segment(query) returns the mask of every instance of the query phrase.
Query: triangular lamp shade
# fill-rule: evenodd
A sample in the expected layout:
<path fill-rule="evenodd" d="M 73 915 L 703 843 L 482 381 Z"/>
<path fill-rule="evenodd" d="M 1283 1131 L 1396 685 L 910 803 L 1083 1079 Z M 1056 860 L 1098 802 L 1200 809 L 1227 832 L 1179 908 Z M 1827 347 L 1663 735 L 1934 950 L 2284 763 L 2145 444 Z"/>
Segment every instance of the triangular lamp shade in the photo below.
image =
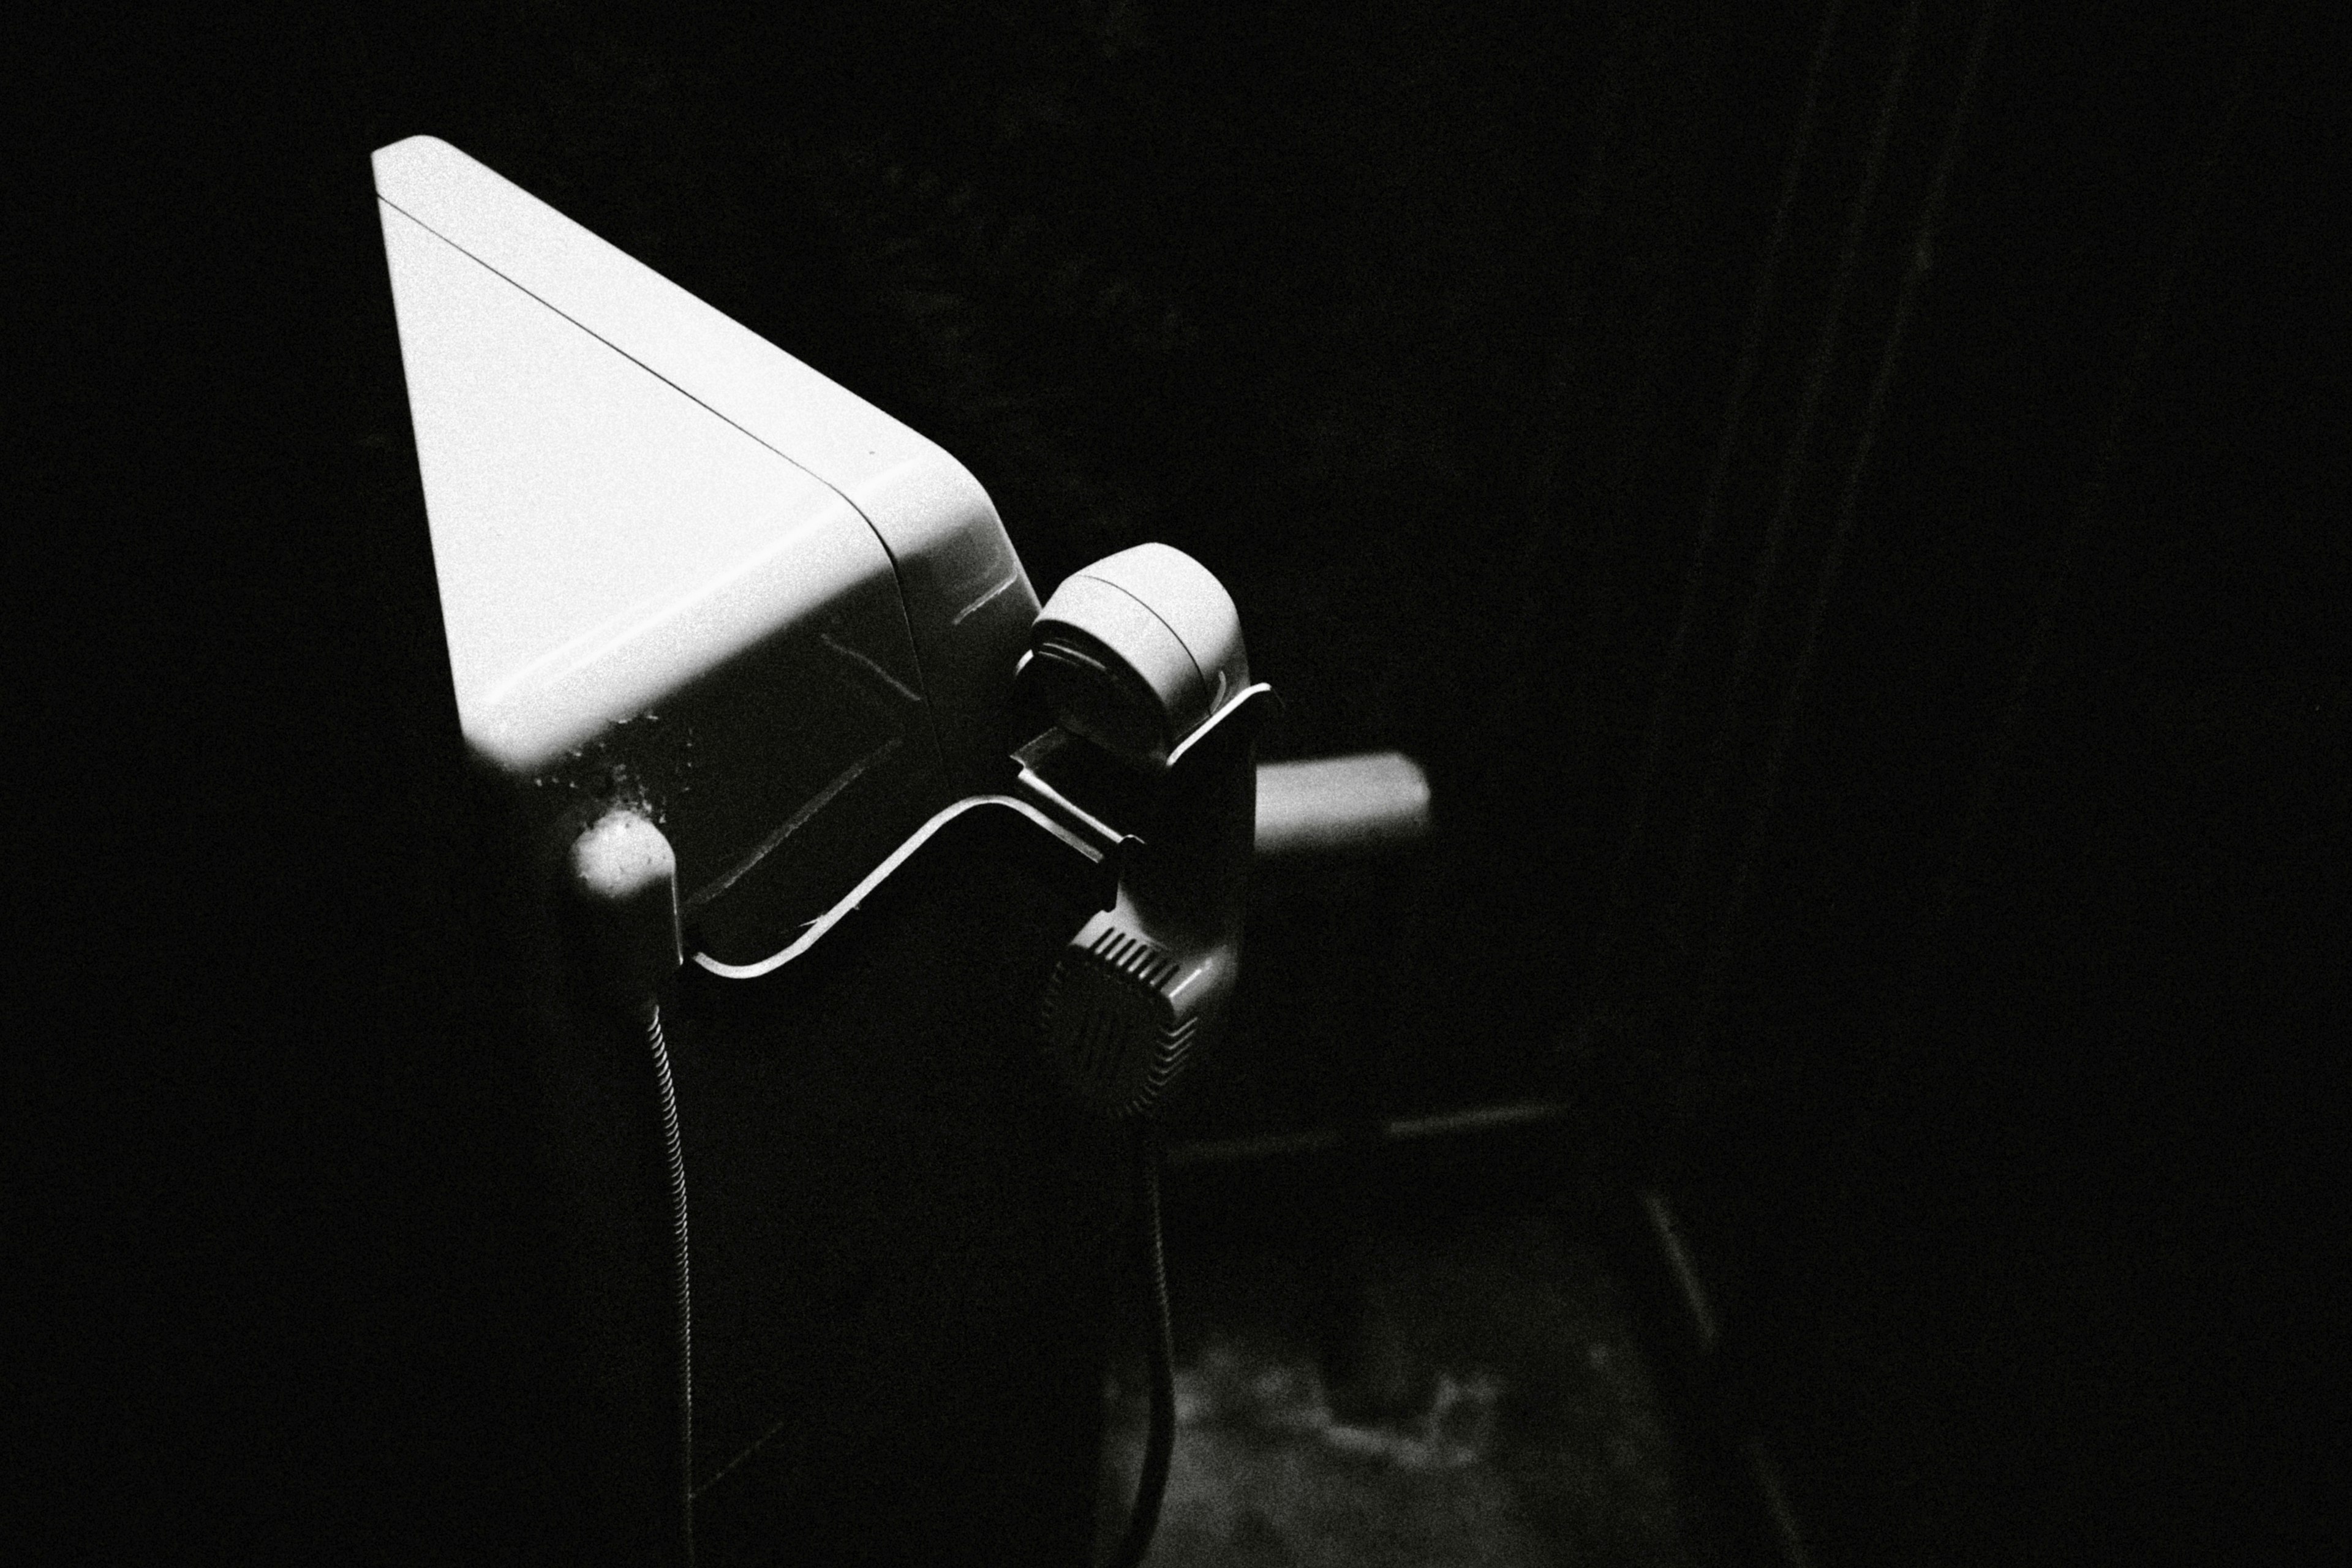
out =
<path fill-rule="evenodd" d="M 704 948 L 723 960 L 763 951 L 840 892 L 939 802 L 976 785 L 1003 752 L 995 722 L 1038 605 L 986 494 L 955 458 L 439 140 L 417 136 L 377 151 L 373 161 L 460 724 L 471 755 L 533 828 L 551 828 L 620 798 L 651 811 L 676 847 L 681 895 Z"/>

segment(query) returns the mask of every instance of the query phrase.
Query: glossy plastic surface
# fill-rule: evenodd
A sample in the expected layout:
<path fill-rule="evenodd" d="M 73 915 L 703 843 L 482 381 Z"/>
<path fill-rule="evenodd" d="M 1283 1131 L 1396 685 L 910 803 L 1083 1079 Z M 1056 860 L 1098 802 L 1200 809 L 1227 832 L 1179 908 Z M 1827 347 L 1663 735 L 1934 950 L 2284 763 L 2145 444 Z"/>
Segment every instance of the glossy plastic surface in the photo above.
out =
<path fill-rule="evenodd" d="M 987 496 L 951 456 L 444 142 L 417 136 L 376 153 L 375 177 L 461 727 L 473 755 L 512 797 L 526 833 L 619 804 L 646 811 L 675 844 L 683 910 L 711 951 L 751 956 L 828 905 L 944 801 L 1002 780 L 1000 714 L 1037 604 Z"/>

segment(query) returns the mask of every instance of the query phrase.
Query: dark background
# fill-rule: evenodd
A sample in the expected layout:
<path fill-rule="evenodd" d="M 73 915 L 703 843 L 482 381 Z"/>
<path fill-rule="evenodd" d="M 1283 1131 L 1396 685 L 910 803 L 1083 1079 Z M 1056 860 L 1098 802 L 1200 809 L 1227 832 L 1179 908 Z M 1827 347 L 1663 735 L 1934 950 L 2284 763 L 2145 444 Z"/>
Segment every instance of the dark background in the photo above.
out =
<path fill-rule="evenodd" d="M 1439 831 L 1409 865 L 1266 884 L 1242 1030 L 1176 1114 L 1206 1138 L 1535 1098 L 1572 1106 L 1561 1171 L 1670 1186 L 1717 1267 L 1824 1561 L 2240 1555 L 2288 1543 L 2342 1488 L 2343 1444 L 2294 1419 L 2347 1240 L 2319 1165 L 2337 1123 L 2323 1017 L 2341 1015 L 2347 687 L 2341 645 L 2342 273 L 2324 239 L 2343 161 L 2328 40 L 2297 10 L 1860 4 L 1786 11 L 1658 3 L 1554 7 L 911 6 L 651 20 L 583 5 L 501 5 L 362 24 L 134 16 L 23 55 L 10 158 L 23 334 L 17 822 L 37 879 L 12 904 L 26 926 L 21 1226 L 23 1508 L 82 1540 L 117 1528 L 256 1541 L 255 1495 L 329 1511 L 367 1466 L 366 1393 L 397 1375 L 347 1348 L 376 1282 L 362 1245 L 421 1176 L 383 1127 L 462 1113 L 466 915 L 445 820 L 456 740 L 364 158 L 401 135 L 436 133 L 956 452 L 989 488 L 1040 591 L 1098 553 L 1158 537 L 1220 573 L 1287 709 L 1269 756 L 1399 746 L 1431 772 Z"/>

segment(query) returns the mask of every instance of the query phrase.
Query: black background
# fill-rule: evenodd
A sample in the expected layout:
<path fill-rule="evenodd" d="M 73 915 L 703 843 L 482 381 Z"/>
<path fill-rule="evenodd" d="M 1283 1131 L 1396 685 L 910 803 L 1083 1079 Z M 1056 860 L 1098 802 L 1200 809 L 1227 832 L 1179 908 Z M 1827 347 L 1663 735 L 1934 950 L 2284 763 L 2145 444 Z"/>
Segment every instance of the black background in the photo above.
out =
<path fill-rule="evenodd" d="M 1826 1560 L 2077 1557 L 2115 1548 L 2225 1558 L 2287 1540 L 2343 1473 L 2342 1447 L 2290 1419 L 2347 1241 L 2324 1180 L 2344 925 L 2343 376 L 2326 347 L 2344 285 L 2325 235 L 2341 160 L 2327 40 L 2285 6 L 2268 21 L 2183 7 L 2010 6 L 1993 16 L 1941 210 L 1920 226 L 1970 56 L 1972 7 L 1853 5 L 1832 39 L 1769 308 L 1752 310 L 1822 17 L 1659 4 L 1568 8 L 1017 6 L 635 18 L 585 5 L 498 5 L 368 22 L 94 17 L 20 57 L 9 172 L 20 331 L 16 819 L 34 875 L 11 904 L 25 931 L 12 1226 L 23 1227 L 19 1507 L 74 1538 L 262 1541 L 289 1516 L 320 1542 L 371 1485 L 367 1393 L 398 1375 L 350 1350 L 382 1283 L 370 1262 L 434 1178 L 385 1128 L 464 1116 L 466 924 L 446 818 L 456 737 L 364 159 L 400 135 L 437 133 L 956 452 L 988 487 L 1040 589 L 1097 553 L 1161 537 L 1210 563 L 1240 601 L 1255 668 L 1289 700 L 1271 755 L 1401 746 L 1428 764 L 1441 826 L 1408 878 L 1266 891 L 1287 913 L 1261 926 L 1250 1026 L 1180 1114 L 1202 1135 L 1543 1095 L 1580 1108 L 1568 1160 L 1674 1184 L 1777 1377 L 1770 1401 Z M 1888 68 L 1910 47 L 1801 467 L 1794 447 Z M 1793 472 L 1790 529 L 1727 742 L 1709 752 L 1778 488 Z M 1750 323 L 1761 323 L 1685 655 L 1661 686 Z M 1850 536 L 1805 659 L 1814 589 L 1864 437 Z M 1869 393 L 1907 309 L 1880 417 Z M 1611 893 L 1637 797 L 1648 826 Z M 1783 692 L 1806 669 L 1776 771 Z"/>

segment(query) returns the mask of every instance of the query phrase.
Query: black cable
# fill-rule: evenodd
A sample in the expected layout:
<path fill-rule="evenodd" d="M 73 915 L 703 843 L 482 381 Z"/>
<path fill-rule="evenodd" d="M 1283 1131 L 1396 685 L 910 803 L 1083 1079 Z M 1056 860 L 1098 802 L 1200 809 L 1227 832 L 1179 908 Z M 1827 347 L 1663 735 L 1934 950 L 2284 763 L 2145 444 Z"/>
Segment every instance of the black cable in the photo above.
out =
<path fill-rule="evenodd" d="M 657 1085 L 667 1161 L 674 1245 L 673 1260 L 677 1309 L 678 1456 L 684 1561 L 688 1568 L 694 1563 L 692 1517 L 692 1384 L 690 1255 L 686 1183 L 681 1134 L 673 1076 L 657 999 L 648 998 L 644 1005 L 644 1026 Z"/>
<path fill-rule="evenodd" d="M 1172 1369 L 1172 1334 L 1160 1211 L 1160 1142 L 1155 1124 L 1139 1117 L 1134 1121 L 1134 1152 L 1139 1237 L 1151 1298 L 1154 1331 L 1150 1345 L 1150 1403 L 1149 1433 L 1135 1500 L 1125 1534 L 1110 1560 L 1109 1568 L 1138 1568 L 1147 1555 L 1157 1526 L 1172 1455 L 1174 1415 Z"/>

